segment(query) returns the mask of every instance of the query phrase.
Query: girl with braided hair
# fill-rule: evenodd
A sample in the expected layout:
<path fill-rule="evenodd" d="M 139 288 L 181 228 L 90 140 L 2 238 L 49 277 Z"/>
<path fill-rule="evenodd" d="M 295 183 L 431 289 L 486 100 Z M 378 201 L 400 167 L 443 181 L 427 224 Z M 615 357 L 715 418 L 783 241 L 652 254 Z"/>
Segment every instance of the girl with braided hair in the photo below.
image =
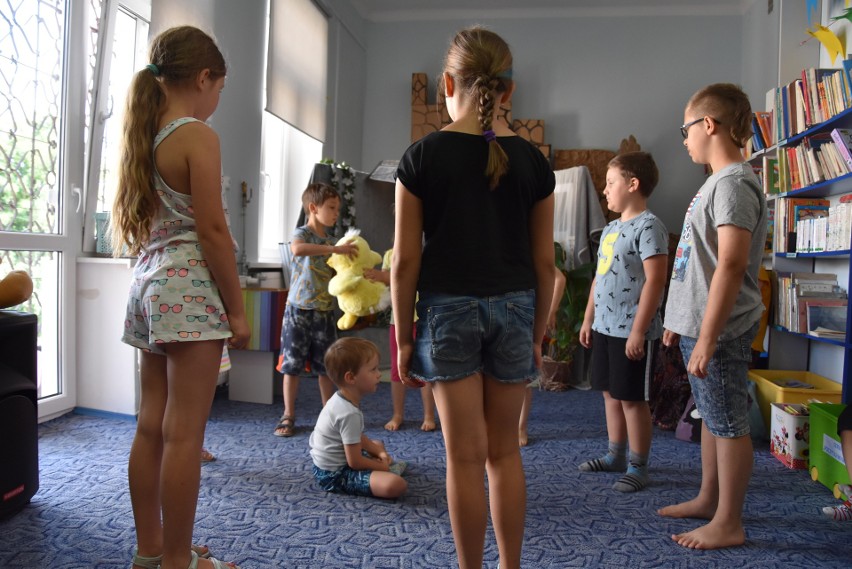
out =
<path fill-rule="evenodd" d="M 514 134 L 498 116 L 500 105 L 508 102 L 513 94 L 512 55 L 506 42 L 492 31 L 476 27 L 457 32 L 447 52 L 440 87 L 453 123 L 413 144 L 405 153 L 397 170 L 395 240 L 390 278 L 394 314 L 411 314 L 415 307 L 415 292 L 418 292 L 416 334 L 412 334 L 412 318 L 396 322 L 399 375 L 404 384 L 415 387 L 431 383 L 442 424 L 447 456 L 446 490 L 459 567 L 481 569 L 489 505 L 483 480 L 487 474 L 490 494 L 490 510 L 502 569 L 520 568 L 526 498 L 525 481 L 517 430 L 527 382 L 537 377 L 554 280 L 553 247 L 553 190 L 556 182 L 550 164 L 537 148 Z"/>

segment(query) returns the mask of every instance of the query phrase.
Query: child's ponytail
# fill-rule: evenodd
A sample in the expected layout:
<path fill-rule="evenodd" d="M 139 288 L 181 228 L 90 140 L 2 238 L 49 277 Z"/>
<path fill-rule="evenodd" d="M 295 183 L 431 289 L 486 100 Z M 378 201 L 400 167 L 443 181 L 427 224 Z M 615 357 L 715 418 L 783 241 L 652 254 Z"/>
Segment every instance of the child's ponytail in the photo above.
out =
<path fill-rule="evenodd" d="M 213 38 L 201 30 L 191 26 L 179 26 L 165 30 L 153 40 L 149 50 L 149 64 L 134 76 L 128 94 L 124 118 L 122 148 L 118 176 L 118 186 L 111 217 L 113 251 L 116 256 L 123 250 L 132 255 L 139 254 L 149 241 L 152 222 L 158 210 L 159 203 L 154 186 L 154 159 L 153 144 L 166 103 L 165 88 L 192 84 L 203 70 L 208 70 L 211 79 L 217 79 L 226 75 L 225 61 Z"/>
<path fill-rule="evenodd" d="M 162 88 L 156 76 L 160 73 L 153 64 L 134 75 L 127 97 L 122 137 L 123 148 L 118 173 L 118 189 L 113 206 L 111 221 L 113 252 L 118 256 L 124 248 L 131 255 L 137 255 L 148 241 L 152 222 L 158 208 L 154 185 L 153 140 L 157 130 L 159 118 L 165 98 Z"/>

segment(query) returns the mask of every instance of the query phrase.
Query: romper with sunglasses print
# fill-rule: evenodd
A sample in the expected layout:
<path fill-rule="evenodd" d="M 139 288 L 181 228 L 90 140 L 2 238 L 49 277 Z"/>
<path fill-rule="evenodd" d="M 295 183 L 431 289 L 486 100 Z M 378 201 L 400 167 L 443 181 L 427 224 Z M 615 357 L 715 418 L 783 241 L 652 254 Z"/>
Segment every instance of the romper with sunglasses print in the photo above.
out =
<path fill-rule="evenodd" d="M 152 221 L 150 240 L 139 256 L 134 269 L 122 341 L 135 347 L 160 354 L 164 353 L 161 344 L 177 341 L 191 341 L 224 339 L 232 335 L 223 303 L 204 256 L 198 238 L 191 195 L 173 191 L 164 181 L 154 167 L 154 188 L 159 199 L 158 210 Z M 186 117 L 171 122 L 158 133 L 154 141 L 154 149 L 177 128 L 197 119 Z M 228 214 L 224 194 L 222 199 L 227 220 Z"/>

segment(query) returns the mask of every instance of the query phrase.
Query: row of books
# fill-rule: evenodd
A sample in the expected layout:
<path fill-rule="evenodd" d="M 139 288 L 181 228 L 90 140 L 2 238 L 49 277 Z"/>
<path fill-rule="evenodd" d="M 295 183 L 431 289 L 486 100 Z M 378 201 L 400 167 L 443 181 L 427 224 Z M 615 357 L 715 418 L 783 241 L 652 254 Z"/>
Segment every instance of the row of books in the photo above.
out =
<path fill-rule="evenodd" d="M 761 150 L 806 130 L 811 127 L 827 120 L 852 106 L 852 57 L 842 62 L 842 68 L 811 68 L 803 69 L 800 77 L 787 84 L 770 90 L 766 97 L 766 110 L 755 114 L 755 136 L 753 140 L 754 150 Z"/>
<path fill-rule="evenodd" d="M 796 253 L 842 251 L 849 250 L 852 243 L 852 193 L 839 197 L 839 201 L 832 206 L 828 199 L 820 198 L 788 198 L 777 200 L 770 227 L 773 233 L 771 243 L 775 243 L 775 252 Z"/>
<path fill-rule="evenodd" d="M 832 206 L 819 205 L 815 206 L 804 206 L 803 210 L 796 209 L 798 214 L 796 222 L 796 252 L 828 252 L 849 250 L 852 242 L 852 200 L 852 195 L 845 195 L 846 201 L 842 201 Z"/>
<path fill-rule="evenodd" d="M 824 181 L 834 179 L 852 172 L 852 131 L 845 129 L 834 129 L 830 132 L 820 133 L 804 137 L 798 146 L 779 148 L 775 156 L 763 156 L 760 169 L 765 193 L 769 195 L 779 193 L 784 193 L 811 186 Z"/>
<path fill-rule="evenodd" d="M 829 273 L 788 272 L 775 271 L 775 324 L 793 332 L 808 333 L 818 336 L 840 338 L 845 337 L 847 300 L 847 292 L 837 284 L 837 275 Z"/>

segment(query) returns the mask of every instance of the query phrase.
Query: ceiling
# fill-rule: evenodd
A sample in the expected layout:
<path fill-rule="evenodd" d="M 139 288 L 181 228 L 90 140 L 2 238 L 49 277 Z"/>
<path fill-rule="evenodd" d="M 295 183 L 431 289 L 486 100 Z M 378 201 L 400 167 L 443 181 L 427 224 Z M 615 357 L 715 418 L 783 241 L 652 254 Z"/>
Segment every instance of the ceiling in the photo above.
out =
<path fill-rule="evenodd" d="M 748 5 L 757 0 L 522 0 L 350 0 L 362 17 L 370 21 L 401 21 L 470 18 L 490 19 L 497 18 L 609 16 L 620 15 L 638 16 L 681 15 L 719 15 L 742 14 Z"/>

